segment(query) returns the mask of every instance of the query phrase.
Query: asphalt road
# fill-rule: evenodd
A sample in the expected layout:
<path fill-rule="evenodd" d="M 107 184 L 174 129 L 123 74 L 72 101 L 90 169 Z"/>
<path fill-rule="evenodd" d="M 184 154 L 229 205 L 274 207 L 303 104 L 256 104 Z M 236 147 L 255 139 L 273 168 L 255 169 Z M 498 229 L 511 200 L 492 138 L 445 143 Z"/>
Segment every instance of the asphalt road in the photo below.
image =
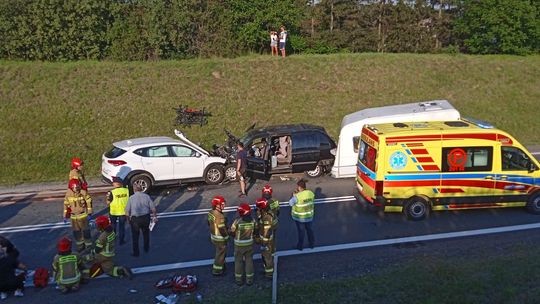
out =
<path fill-rule="evenodd" d="M 314 190 L 316 197 L 323 200 L 317 205 L 314 225 L 317 246 L 329 245 L 418 235 L 532 223 L 538 222 L 540 217 L 528 213 L 521 209 L 501 209 L 434 212 L 429 219 L 419 222 L 408 221 L 400 214 L 386 214 L 382 217 L 370 212 L 363 211 L 358 204 L 349 198 L 354 192 L 351 179 L 337 180 L 327 177 L 309 181 L 308 187 Z M 131 243 L 118 247 L 117 259 L 128 266 L 137 267 L 207 259 L 213 257 L 213 248 L 209 241 L 205 212 L 193 214 L 174 214 L 161 218 L 155 229 L 151 234 L 151 252 L 136 258 L 130 256 Z M 50 201 L 24 204 L 14 204 L 2 207 L 0 218 L 0 232 L 12 240 L 22 252 L 22 259 L 32 268 L 49 264 L 55 252 L 56 241 L 63 235 L 71 235 L 68 227 L 11 233 L 2 229 L 15 226 L 56 222 L 61 220 L 61 201 Z M 193 192 L 166 190 L 155 198 L 160 213 L 208 208 L 211 197 L 216 194 L 224 195 L 230 205 L 237 205 L 240 201 L 237 197 L 237 184 L 217 187 L 203 187 Z M 282 207 L 282 211 L 277 238 L 278 250 L 293 249 L 296 243 L 296 229 L 289 215 L 291 207 Z M 288 198 L 294 186 L 294 181 L 278 181 L 272 182 L 277 198 L 284 202 Z M 248 201 L 253 202 L 259 194 L 264 182 L 258 182 L 251 188 Z M 98 213 L 104 213 L 103 198 L 95 198 Z M 343 196 L 347 199 L 324 203 L 324 199 Z M 230 224 L 234 218 L 236 212 L 227 212 Z M 128 242 L 131 234 L 126 230 Z M 232 256 L 232 246 L 228 254 Z"/>

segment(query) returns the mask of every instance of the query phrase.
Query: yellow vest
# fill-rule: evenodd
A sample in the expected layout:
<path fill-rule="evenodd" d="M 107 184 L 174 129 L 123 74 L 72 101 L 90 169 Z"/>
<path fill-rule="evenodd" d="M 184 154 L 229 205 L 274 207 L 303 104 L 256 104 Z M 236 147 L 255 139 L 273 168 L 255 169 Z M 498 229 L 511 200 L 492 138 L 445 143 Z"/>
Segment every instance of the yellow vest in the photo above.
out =
<path fill-rule="evenodd" d="M 121 187 L 111 190 L 111 192 L 113 198 L 111 203 L 110 204 L 110 215 L 119 216 L 125 215 L 125 210 L 129 197 L 129 189 Z"/>
<path fill-rule="evenodd" d="M 314 214 L 314 197 L 315 197 L 313 192 L 309 190 L 304 190 L 296 194 L 297 202 L 291 209 L 291 214 L 294 220 L 303 222 L 312 221 Z"/>

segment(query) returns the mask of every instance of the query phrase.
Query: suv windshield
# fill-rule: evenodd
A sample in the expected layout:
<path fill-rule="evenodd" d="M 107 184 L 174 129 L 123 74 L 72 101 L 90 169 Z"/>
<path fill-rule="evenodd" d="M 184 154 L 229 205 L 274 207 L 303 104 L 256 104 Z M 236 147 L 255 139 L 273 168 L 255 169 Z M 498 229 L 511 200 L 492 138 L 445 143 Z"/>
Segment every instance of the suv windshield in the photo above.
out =
<path fill-rule="evenodd" d="M 109 151 L 105 153 L 105 157 L 110 158 L 116 158 L 120 156 L 126 152 L 126 151 L 120 148 L 113 146 Z"/>
<path fill-rule="evenodd" d="M 363 140 L 360 143 L 358 158 L 360 162 L 366 166 L 366 167 L 372 171 L 375 171 L 377 150 L 369 145 Z"/>

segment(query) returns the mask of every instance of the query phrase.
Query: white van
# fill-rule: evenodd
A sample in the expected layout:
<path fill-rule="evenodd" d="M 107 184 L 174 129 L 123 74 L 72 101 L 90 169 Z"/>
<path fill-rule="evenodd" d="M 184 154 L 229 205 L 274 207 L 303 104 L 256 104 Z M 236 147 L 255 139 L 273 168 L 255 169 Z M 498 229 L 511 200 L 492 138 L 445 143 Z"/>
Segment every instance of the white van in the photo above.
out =
<path fill-rule="evenodd" d="M 361 135 L 362 129 L 365 124 L 377 124 L 397 122 L 432 121 L 458 120 L 461 114 L 446 100 L 434 100 L 432 101 L 420 102 L 366 109 L 346 115 L 342 121 L 338 144 L 335 161 L 331 171 L 331 175 L 336 178 L 356 177 L 356 169 L 358 149 L 358 143 Z"/>

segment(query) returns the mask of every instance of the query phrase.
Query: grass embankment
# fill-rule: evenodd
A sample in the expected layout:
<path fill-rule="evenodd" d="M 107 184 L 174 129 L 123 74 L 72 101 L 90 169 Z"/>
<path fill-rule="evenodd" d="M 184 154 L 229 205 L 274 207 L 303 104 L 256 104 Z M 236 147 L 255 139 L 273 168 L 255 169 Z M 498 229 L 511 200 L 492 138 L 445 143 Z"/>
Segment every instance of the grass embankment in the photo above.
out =
<path fill-rule="evenodd" d="M 255 121 L 260 125 L 303 122 L 323 125 L 333 137 L 337 138 L 342 117 L 346 114 L 369 107 L 433 99 L 449 99 L 464 115 L 488 121 L 510 132 L 525 144 L 540 143 L 538 111 L 540 107 L 540 57 L 423 55 L 401 54 L 345 54 L 326 56 L 293 56 L 284 59 L 259 56 L 228 59 L 191 60 L 141 63 L 91 62 L 57 63 L 22 62 L 0 62 L 0 185 L 8 185 L 30 182 L 66 180 L 70 157 L 77 155 L 85 159 L 87 176 L 99 176 L 100 156 L 114 141 L 140 136 L 163 135 L 172 136 L 174 113 L 171 107 L 187 103 L 193 107 L 207 107 L 213 114 L 207 126 L 184 128 L 189 137 L 207 147 L 226 140 L 221 128 L 226 127 L 239 134 Z"/>
<path fill-rule="evenodd" d="M 374 273 L 334 280 L 322 279 L 305 283 L 280 286 L 278 290 L 278 303 L 322 303 L 326 304 L 337 303 L 459 303 L 489 304 L 498 303 L 538 303 L 540 298 L 540 289 L 537 283 L 540 278 L 540 262 L 537 258 L 540 252 L 537 248 L 526 247 L 513 248 L 504 254 L 477 256 L 465 255 L 459 258 L 429 257 L 424 256 L 416 260 L 411 260 L 399 265 L 391 265 Z M 260 290 L 248 289 L 235 297 L 235 303 L 271 303 L 271 291 L 267 289 Z M 229 299 L 218 296 L 207 299 L 211 303 L 228 303 Z"/>

